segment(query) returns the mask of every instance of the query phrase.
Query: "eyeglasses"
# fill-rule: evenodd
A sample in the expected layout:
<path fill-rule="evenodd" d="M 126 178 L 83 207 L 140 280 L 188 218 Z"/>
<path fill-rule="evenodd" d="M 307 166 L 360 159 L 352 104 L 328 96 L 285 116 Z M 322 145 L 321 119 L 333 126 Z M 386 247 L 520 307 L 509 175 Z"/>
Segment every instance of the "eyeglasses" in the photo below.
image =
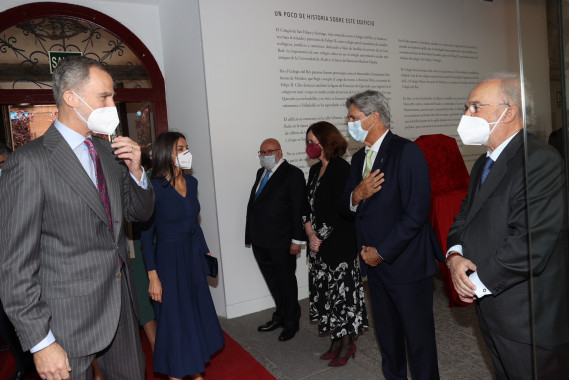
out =
<path fill-rule="evenodd" d="M 478 112 L 481 107 L 489 106 L 493 106 L 504 105 L 510 107 L 512 106 L 508 103 L 488 104 L 472 103 L 469 105 L 465 104 L 464 107 L 464 112 L 468 111 L 472 114 L 474 114 Z"/>
<path fill-rule="evenodd" d="M 268 150 L 266 151 L 262 150 L 258 151 L 258 155 L 262 156 L 271 155 L 272 155 L 282 149 L 274 149 L 272 150 Z"/>

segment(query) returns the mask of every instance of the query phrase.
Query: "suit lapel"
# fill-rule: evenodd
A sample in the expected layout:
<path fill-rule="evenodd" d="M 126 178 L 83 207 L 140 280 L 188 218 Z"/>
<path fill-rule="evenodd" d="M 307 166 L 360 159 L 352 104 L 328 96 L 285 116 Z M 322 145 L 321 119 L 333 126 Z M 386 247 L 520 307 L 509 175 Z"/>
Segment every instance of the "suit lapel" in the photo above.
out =
<path fill-rule="evenodd" d="M 393 133 L 389 130 L 388 130 L 376 156 L 376 158 L 372 167 L 372 172 L 379 169 L 383 172 L 383 168 L 385 165 L 389 156 L 390 149 L 391 145 L 391 141 L 393 137 Z"/>
<path fill-rule="evenodd" d="M 475 183 L 472 184 L 472 188 L 475 194 L 473 198 L 472 203 L 467 221 L 468 222 L 478 213 L 487 200 L 496 189 L 507 174 L 510 161 L 515 157 L 518 150 L 521 146 L 523 137 L 523 133 L 518 133 L 510 142 L 506 147 L 492 167 L 483 185 L 478 189 L 482 170 L 484 165 L 480 165 L 474 179 Z"/>
<path fill-rule="evenodd" d="M 254 183 L 253 187 L 251 191 L 250 198 L 250 202 L 254 202 L 254 197 L 257 189 L 257 185 L 259 184 L 262 174 L 264 171 L 264 169 L 262 168 L 258 170 L 256 174 L 256 179 Z"/>
<path fill-rule="evenodd" d="M 280 178 L 285 175 L 286 168 L 289 164 L 285 159 L 284 161 L 272 175 L 270 176 L 268 181 L 259 195 L 256 201 L 260 201 L 269 194 L 274 187 L 280 182 Z"/>
<path fill-rule="evenodd" d="M 355 168 L 357 168 L 359 173 L 358 178 L 361 182 L 361 179 L 365 163 L 365 157 L 366 155 L 365 148 L 361 148 L 361 149 L 357 151 L 354 155 L 352 159 L 351 165 Z"/>
<path fill-rule="evenodd" d="M 89 206 L 96 214 L 100 218 L 108 225 L 108 222 L 105 210 L 98 192 L 93 183 L 74 153 L 58 130 L 52 125 L 44 135 L 44 145 L 51 153 L 50 159 L 51 165 L 61 177 L 63 181 L 69 185 Z"/>

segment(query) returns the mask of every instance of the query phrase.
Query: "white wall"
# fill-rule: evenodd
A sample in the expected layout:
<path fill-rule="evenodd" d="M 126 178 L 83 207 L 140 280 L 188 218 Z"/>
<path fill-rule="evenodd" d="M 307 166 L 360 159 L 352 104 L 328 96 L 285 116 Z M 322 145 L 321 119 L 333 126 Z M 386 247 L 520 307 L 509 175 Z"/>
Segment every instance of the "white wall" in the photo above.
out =
<path fill-rule="evenodd" d="M 523 26 L 521 30 L 523 71 L 525 77 L 529 80 L 534 95 L 534 100 L 537 119 L 535 125 L 530 128 L 529 131 L 536 134 L 536 136 L 546 141 L 551 131 L 552 118 L 551 111 L 551 97 L 549 73 L 549 60 L 547 34 L 547 20 L 545 0 L 520 0 L 520 19 Z"/>

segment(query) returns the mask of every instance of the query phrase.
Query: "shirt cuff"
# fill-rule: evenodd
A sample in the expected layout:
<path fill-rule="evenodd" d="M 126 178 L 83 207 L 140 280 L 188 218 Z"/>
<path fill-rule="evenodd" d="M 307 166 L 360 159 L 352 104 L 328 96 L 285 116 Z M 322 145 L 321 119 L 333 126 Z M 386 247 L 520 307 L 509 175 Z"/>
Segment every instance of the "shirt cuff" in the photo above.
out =
<path fill-rule="evenodd" d="M 30 353 L 34 353 L 43 349 L 54 343 L 56 341 L 54 335 L 53 335 L 51 330 L 49 330 L 49 332 L 47 336 L 40 342 L 36 345 L 30 349 Z"/>
<path fill-rule="evenodd" d="M 463 249 L 462 245 L 455 245 L 451 247 L 450 247 L 447 252 L 445 256 L 445 260 L 449 255 L 450 253 L 454 251 L 458 252 L 462 257 L 463 255 Z"/>
<path fill-rule="evenodd" d="M 305 243 L 305 241 L 303 241 L 292 239 L 292 243 L 296 244 L 301 245 Z"/>
<path fill-rule="evenodd" d="M 479 299 L 484 297 L 485 296 L 492 294 L 490 290 L 482 283 L 478 276 L 477 272 L 473 272 L 469 277 L 469 278 L 474 284 L 476 286 L 476 290 L 474 291 L 476 295 Z"/>
<path fill-rule="evenodd" d="M 356 212 L 357 210 L 358 205 L 353 206 L 352 201 L 353 191 L 350 195 L 349 203 L 350 209 L 352 212 Z"/>
<path fill-rule="evenodd" d="M 148 190 L 148 181 L 146 173 L 143 167 L 141 167 L 142 169 L 142 177 L 140 180 L 138 179 L 130 172 L 129 173 L 131 177 L 135 182 L 138 186 L 146 190 L 147 188 Z"/>

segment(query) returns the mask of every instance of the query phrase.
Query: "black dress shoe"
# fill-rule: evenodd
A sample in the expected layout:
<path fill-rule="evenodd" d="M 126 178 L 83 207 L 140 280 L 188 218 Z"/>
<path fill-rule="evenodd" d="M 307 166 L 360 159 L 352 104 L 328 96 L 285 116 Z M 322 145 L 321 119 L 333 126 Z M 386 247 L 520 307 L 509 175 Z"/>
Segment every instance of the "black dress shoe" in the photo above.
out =
<path fill-rule="evenodd" d="M 269 332 L 274 330 L 278 328 L 283 326 L 283 323 L 274 321 L 271 320 L 262 325 L 258 327 L 258 331 L 263 332 Z"/>
<path fill-rule="evenodd" d="M 28 370 L 19 371 L 15 370 L 17 371 L 13 373 L 9 380 L 24 380 L 30 371 Z"/>
<path fill-rule="evenodd" d="M 299 330 L 299 327 L 297 326 L 293 327 L 285 327 L 279 336 L 279 341 L 287 341 L 293 338 L 298 330 Z"/>

